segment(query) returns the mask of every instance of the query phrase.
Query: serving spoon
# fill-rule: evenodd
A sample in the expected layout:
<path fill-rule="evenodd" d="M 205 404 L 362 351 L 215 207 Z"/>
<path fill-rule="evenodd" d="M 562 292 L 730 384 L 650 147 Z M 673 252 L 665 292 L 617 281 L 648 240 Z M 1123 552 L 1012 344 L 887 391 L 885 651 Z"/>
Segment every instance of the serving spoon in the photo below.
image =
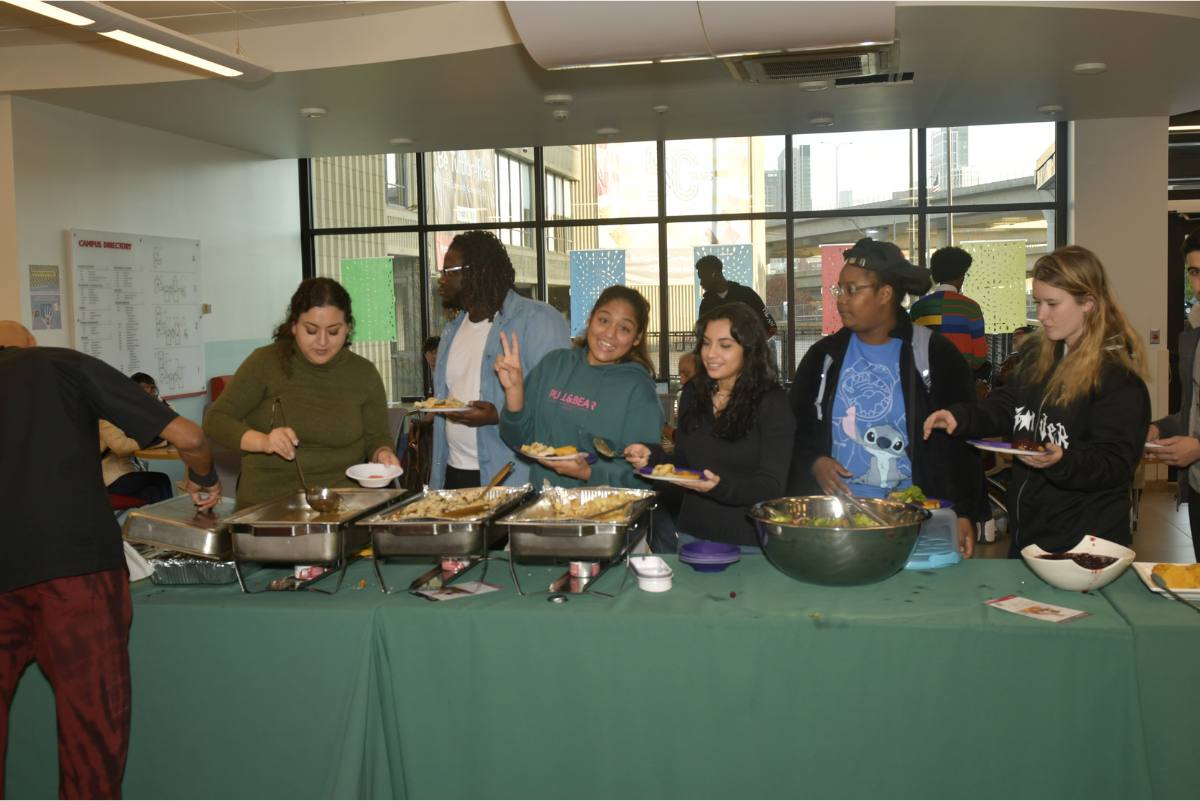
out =
<path fill-rule="evenodd" d="M 342 499 L 340 494 L 330 488 L 307 485 L 302 469 L 297 448 L 293 458 L 306 503 L 314 510 L 324 513 L 335 512 L 340 508 Z M 287 423 L 281 399 L 278 395 L 273 401 L 272 416 L 274 418 L 274 411 L 277 407 L 283 425 L 290 428 Z"/>

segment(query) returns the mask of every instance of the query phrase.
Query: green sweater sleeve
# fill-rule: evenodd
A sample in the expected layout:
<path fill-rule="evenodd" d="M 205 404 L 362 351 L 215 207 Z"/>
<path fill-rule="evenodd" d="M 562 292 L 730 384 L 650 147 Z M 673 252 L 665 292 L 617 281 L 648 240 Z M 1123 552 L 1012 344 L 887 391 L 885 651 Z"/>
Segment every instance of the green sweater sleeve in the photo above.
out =
<path fill-rule="evenodd" d="M 246 423 L 246 417 L 261 404 L 266 394 L 264 361 L 262 352 L 255 352 L 240 365 L 233 379 L 205 415 L 203 427 L 205 434 L 224 447 L 236 452 L 241 450 L 241 440 L 244 433 L 252 427 Z"/>
<path fill-rule="evenodd" d="M 660 441 L 663 422 L 662 411 L 653 381 L 647 376 L 645 380 L 637 382 L 631 391 L 625 411 L 621 442 L 615 444 L 619 448 L 631 443 L 654 443 Z M 632 466 L 619 455 L 615 459 L 609 460 L 600 459 L 593 465 L 589 485 L 603 485 L 642 489 L 650 488 L 647 482 L 635 476 Z"/>

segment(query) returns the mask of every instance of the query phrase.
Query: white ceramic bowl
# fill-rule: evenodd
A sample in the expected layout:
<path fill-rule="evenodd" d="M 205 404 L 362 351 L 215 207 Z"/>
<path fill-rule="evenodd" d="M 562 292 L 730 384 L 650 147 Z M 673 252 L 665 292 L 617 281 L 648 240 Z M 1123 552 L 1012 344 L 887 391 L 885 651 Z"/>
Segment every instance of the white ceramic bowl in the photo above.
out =
<path fill-rule="evenodd" d="M 380 488 L 388 486 L 392 481 L 403 473 L 403 469 L 378 463 L 365 463 L 352 466 L 345 471 L 347 476 L 366 488 Z"/>
<path fill-rule="evenodd" d="M 631 565 L 638 579 L 639 588 L 648 592 L 664 592 L 670 590 L 672 586 L 673 572 L 668 564 L 658 556 L 641 556 L 630 558 Z"/>
<path fill-rule="evenodd" d="M 1082 553 L 1113 557 L 1118 561 L 1100 569 L 1087 569 L 1071 559 L 1049 559 L 1039 558 L 1048 553 L 1037 545 L 1030 545 L 1021 550 L 1021 556 L 1032 571 L 1049 584 L 1064 590 L 1086 592 L 1098 589 L 1113 581 L 1131 565 L 1136 556 L 1133 550 L 1115 543 L 1088 534 L 1067 552 L 1072 553 Z"/>

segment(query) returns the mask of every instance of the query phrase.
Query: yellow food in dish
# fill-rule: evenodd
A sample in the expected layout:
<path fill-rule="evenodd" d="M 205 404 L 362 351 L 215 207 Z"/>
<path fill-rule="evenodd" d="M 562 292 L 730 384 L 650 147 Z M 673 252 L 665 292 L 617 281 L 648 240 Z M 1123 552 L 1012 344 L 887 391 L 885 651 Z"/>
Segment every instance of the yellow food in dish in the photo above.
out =
<path fill-rule="evenodd" d="M 672 464 L 666 463 L 655 466 L 651 472 L 652 476 L 691 480 L 702 480 L 702 475 L 699 471 L 683 470 L 679 470 Z"/>
<path fill-rule="evenodd" d="M 574 455 L 579 453 L 578 448 L 574 446 L 563 446 L 555 447 L 536 442 L 535 443 L 522 445 L 520 449 L 522 453 L 537 458 L 542 458 L 556 456 L 561 456 Z"/>
<path fill-rule="evenodd" d="M 1170 589 L 1200 589 L 1200 564 L 1156 564 L 1151 572 L 1161 575 Z"/>
<path fill-rule="evenodd" d="M 473 511 L 472 516 L 482 517 L 505 502 L 507 498 L 499 493 L 488 498 L 482 487 L 460 490 L 444 490 L 431 492 L 421 499 L 406 505 L 382 518 L 391 521 L 410 519 L 458 519 L 456 512 L 470 507 Z"/>
<path fill-rule="evenodd" d="M 431 397 L 425 400 L 414 403 L 414 408 L 419 409 L 455 409 L 467 407 L 464 402 L 452 397 L 441 399 L 435 397 Z"/>

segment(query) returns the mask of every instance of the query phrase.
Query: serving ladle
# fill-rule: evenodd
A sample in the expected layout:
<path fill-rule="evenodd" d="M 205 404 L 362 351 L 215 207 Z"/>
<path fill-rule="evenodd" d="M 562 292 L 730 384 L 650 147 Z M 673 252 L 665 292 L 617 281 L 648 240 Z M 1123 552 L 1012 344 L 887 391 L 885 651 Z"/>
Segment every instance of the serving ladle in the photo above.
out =
<path fill-rule="evenodd" d="M 293 458 L 306 503 L 313 509 L 319 512 L 326 513 L 337 511 L 341 505 L 341 495 L 328 487 L 320 487 L 313 485 L 308 485 L 304 477 L 297 448 Z M 280 419 L 284 426 L 288 427 L 281 399 L 278 395 L 273 401 L 272 417 L 274 417 L 274 411 L 278 408 Z"/>
<path fill-rule="evenodd" d="M 612 459 L 617 456 L 616 452 L 610 442 L 604 438 L 598 436 L 593 438 L 592 442 L 596 452 L 601 456 L 607 459 Z"/>

